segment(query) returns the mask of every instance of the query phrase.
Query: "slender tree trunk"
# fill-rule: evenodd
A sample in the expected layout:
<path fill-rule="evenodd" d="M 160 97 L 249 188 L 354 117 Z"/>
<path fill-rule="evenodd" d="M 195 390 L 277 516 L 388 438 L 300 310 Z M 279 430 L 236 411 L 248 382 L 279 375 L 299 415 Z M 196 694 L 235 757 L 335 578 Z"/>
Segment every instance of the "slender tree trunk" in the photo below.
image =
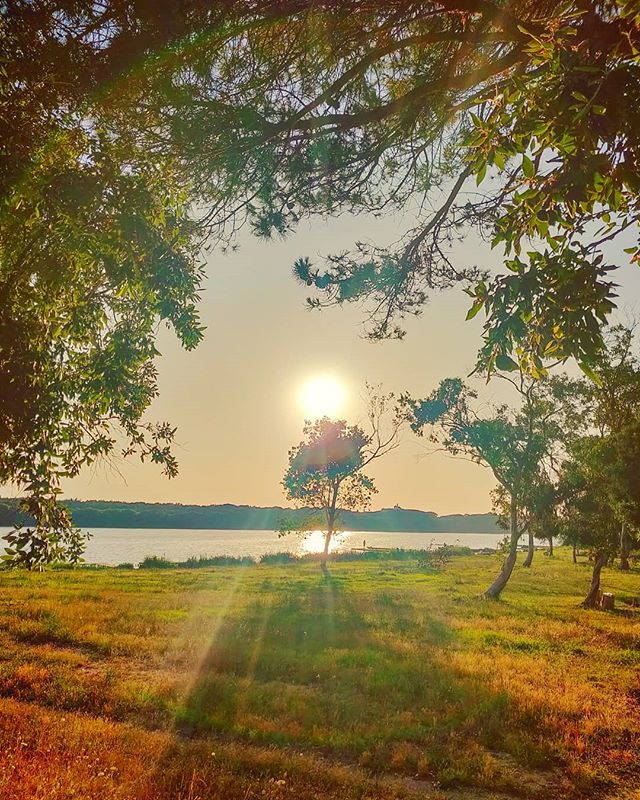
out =
<path fill-rule="evenodd" d="M 595 558 L 590 589 L 582 604 L 586 608 L 595 608 L 599 599 L 601 571 L 607 560 L 604 554 L 598 551 Z"/>
<path fill-rule="evenodd" d="M 501 571 L 493 582 L 483 595 L 487 599 L 498 599 L 510 577 L 517 559 L 517 548 L 519 537 L 517 518 L 517 508 L 515 500 L 512 493 L 510 507 L 510 534 L 509 551 Z"/>
<path fill-rule="evenodd" d="M 574 564 L 577 564 L 577 548 L 575 544 L 573 544 L 572 547 L 572 560 Z"/>
<path fill-rule="evenodd" d="M 327 560 L 328 562 L 329 549 L 333 533 L 333 515 L 330 515 L 324 540 L 324 547 L 322 552 L 320 565 L 322 570 L 325 575 L 328 573 Z"/>
<path fill-rule="evenodd" d="M 549 536 L 548 538 L 549 546 L 549 556 L 553 556 L 554 551 L 553 550 L 553 536 Z"/>
<path fill-rule="evenodd" d="M 630 538 L 624 523 L 621 528 L 620 539 L 620 569 L 627 572 L 630 568 L 629 560 L 630 550 Z"/>
<path fill-rule="evenodd" d="M 327 510 L 327 530 L 325 535 L 323 551 L 321 557 L 321 568 L 325 576 L 329 574 L 327 565 L 330 545 L 334 533 L 336 514 L 336 508 L 339 484 L 332 489 L 332 491 L 330 507 Z"/>
<path fill-rule="evenodd" d="M 533 560 L 534 554 L 534 537 L 533 532 L 529 529 L 528 536 L 528 548 L 527 555 L 523 563 L 523 567 L 530 567 Z"/>

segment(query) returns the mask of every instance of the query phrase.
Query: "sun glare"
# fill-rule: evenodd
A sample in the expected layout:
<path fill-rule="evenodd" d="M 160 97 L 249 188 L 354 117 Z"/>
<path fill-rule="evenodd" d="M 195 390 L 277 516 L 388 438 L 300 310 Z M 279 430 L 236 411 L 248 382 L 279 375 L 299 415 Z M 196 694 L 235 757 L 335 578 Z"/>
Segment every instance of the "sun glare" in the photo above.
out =
<path fill-rule="evenodd" d="M 299 394 L 299 400 L 306 419 L 313 419 L 325 416 L 333 418 L 341 412 L 344 406 L 346 398 L 345 388 L 335 377 L 328 375 L 317 376 L 306 381 L 301 388 Z"/>
<path fill-rule="evenodd" d="M 316 530 L 308 533 L 300 544 L 300 554 L 317 554 L 323 552 L 325 537 L 325 532 L 320 530 Z M 339 550 L 348 534 L 345 532 L 336 532 L 332 538 L 329 548 L 329 552 L 333 553 Z"/>

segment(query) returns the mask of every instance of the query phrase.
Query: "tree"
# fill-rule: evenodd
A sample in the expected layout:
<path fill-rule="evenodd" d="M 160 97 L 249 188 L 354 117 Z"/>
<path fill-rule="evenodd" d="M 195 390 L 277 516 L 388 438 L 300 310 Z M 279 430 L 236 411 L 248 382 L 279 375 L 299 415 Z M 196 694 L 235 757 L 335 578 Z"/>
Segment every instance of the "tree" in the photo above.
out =
<path fill-rule="evenodd" d="M 522 533 L 523 514 L 526 515 L 531 486 L 540 480 L 544 460 L 553 445 L 556 432 L 553 422 L 553 409 L 536 395 L 537 386 L 536 382 L 522 383 L 523 408 L 515 412 L 505 405 L 497 407 L 490 416 L 480 417 L 471 406 L 477 395 L 459 379 L 443 380 L 427 399 L 417 401 L 406 395 L 400 399 L 412 429 L 420 436 L 428 429 L 430 441 L 453 455 L 468 458 L 474 462 L 489 467 L 497 480 L 508 516 L 509 543 L 507 555 L 500 573 L 484 593 L 485 598 L 497 599 L 507 584 L 516 562 L 518 542 Z"/>
<path fill-rule="evenodd" d="M 640 366 L 634 327 L 618 325 L 605 331 L 605 346 L 593 361 L 593 369 L 597 380 L 573 379 L 565 375 L 554 376 L 548 383 L 553 401 L 557 403 L 565 438 L 570 448 L 579 448 L 592 436 L 600 442 L 590 448 L 592 466 L 599 460 L 600 502 L 608 507 L 618 520 L 620 565 L 623 570 L 629 569 L 629 554 L 633 541 L 633 530 L 638 526 L 635 520 L 633 479 L 637 420 L 640 416 Z M 591 546 L 583 541 L 583 546 Z"/>
<path fill-rule="evenodd" d="M 562 466 L 558 489 L 561 500 L 561 514 L 560 527 L 563 538 L 570 544 L 589 548 L 592 552 L 594 566 L 590 587 L 582 604 L 586 608 L 594 608 L 598 603 L 602 569 L 619 550 L 619 521 L 611 505 L 609 493 L 611 473 L 607 468 L 603 441 L 600 437 L 586 436 L 571 445 L 569 458 Z"/>
<path fill-rule="evenodd" d="M 600 245 L 637 223 L 639 131 L 637 49 L 640 32 L 638 5 L 626 0 L 515 1 L 507 6 L 487 0 L 444 0 L 434 3 L 291 0 L 276 4 L 264 2 L 176 4 L 175 13 L 150 9 L 148 3 L 113 0 L 92 8 L 41 0 L 39 16 L 31 13 L 30 4 L 17 3 L 7 16 L 10 47 L 19 52 L 21 99 L 25 105 L 37 83 L 27 45 L 35 42 L 37 55 L 57 73 L 55 56 L 80 76 L 70 97 L 74 108 L 86 101 L 86 92 L 128 70 L 109 103 L 118 121 L 126 121 L 130 141 L 194 177 L 189 190 L 208 210 L 201 223 L 210 232 L 248 218 L 257 234 L 285 233 L 307 214 L 402 206 L 413 196 L 441 186 L 445 198 L 426 212 L 398 250 L 363 249 L 331 260 L 326 272 L 300 260 L 296 274 L 328 294 L 328 302 L 368 298 L 375 304 L 373 335 L 393 335 L 396 314 L 419 311 L 429 291 L 476 277 L 477 271 L 452 264 L 447 243 L 471 226 L 506 248 L 508 273 L 468 288 L 474 297 L 473 314 L 484 308 L 488 315 L 482 363 L 491 372 L 498 358 L 514 351 L 524 368 L 539 371 L 547 359 L 590 358 L 600 341 L 599 330 L 613 305 L 614 291 Z M 54 109 L 67 103 L 51 87 L 41 102 Z M 482 196 L 465 191 L 472 180 L 483 186 Z M 143 68 L 130 68 L 146 55 Z M 589 235 L 600 224 L 603 235 Z"/>
<path fill-rule="evenodd" d="M 636 409 L 638 417 L 610 436 L 604 446 L 604 460 L 610 475 L 607 487 L 609 501 L 620 524 L 619 550 L 620 554 L 620 569 L 629 570 L 629 558 L 632 548 L 640 544 L 640 408 Z"/>
<path fill-rule="evenodd" d="M 343 420 L 334 421 L 326 417 L 306 422 L 303 431 L 304 439 L 289 451 L 288 466 L 282 482 L 287 498 L 299 507 L 313 509 L 321 513 L 325 530 L 321 565 L 325 572 L 331 542 L 339 524 L 340 510 L 358 511 L 368 508 L 372 494 L 376 492 L 373 480 L 364 474 L 364 468 L 397 447 L 400 424 L 399 420 L 394 420 L 387 429 L 383 430 L 384 418 L 392 395 L 385 396 L 372 394 L 370 398 L 369 413 L 370 430 L 367 434 L 359 425 L 350 426 Z"/>
<path fill-rule="evenodd" d="M 553 556 L 553 540 L 557 530 L 556 508 L 557 504 L 557 490 L 555 485 L 549 478 L 544 469 L 537 474 L 532 475 L 529 482 L 523 491 L 518 512 L 519 516 L 518 527 L 521 535 L 526 534 L 528 542 L 527 555 L 522 565 L 525 569 L 531 566 L 535 552 L 534 539 L 546 540 L 549 545 L 549 554 Z M 503 486 L 499 486 L 492 492 L 493 510 L 498 516 L 498 523 L 503 529 L 509 530 L 509 517 L 510 501 L 509 494 Z"/>
<path fill-rule="evenodd" d="M 614 289 L 600 245 L 637 224 L 639 143 L 638 9 L 630 0 L 495 3 L 490 0 L 393 1 L 376 5 L 364 0 L 312 0 L 150 3 L 145 0 L 110 0 L 89 4 L 74 0 L 18 0 L 3 7 L 0 87 L 0 349 L 0 479 L 39 488 L 32 510 L 45 516 L 62 477 L 113 451 L 117 428 L 133 449 L 172 468 L 169 425 L 147 430 L 139 421 L 156 389 L 153 363 L 157 323 L 169 323 L 187 348 L 201 337 L 196 307 L 200 282 L 199 247 L 208 236 L 227 240 L 247 220 L 259 236 L 286 233 L 305 215 L 404 207 L 417 194 L 425 210 L 398 249 L 362 248 L 331 258 L 325 270 L 300 259 L 295 274 L 321 292 L 312 302 L 371 301 L 374 336 L 399 335 L 397 315 L 419 312 L 429 292 L 461 282 L 474 298 L 470 314 L 488 313 L 480 365 L 490 373 L 512 357 L 535 376 L 549 362 L 574 356 L 586 364 L 599 344 L 602 323 L 613 307 Z M 453 263 L 448 243 L 473 227 L 506 250 L 507 273 L 484 279 L 475 268 Z M 467 192 L 475 178 L 483 194 Z"/>
<path fill-rule="evenodd" d="M 141 421 L 157 391 L 155 336 L 161 320 L 173 328 L 187 350 L 197 344 L 202 334 L 196 309 L 201 272 L 196 243 L 197 227 L 188 215 L 187 181 L 170 158 L 151 153 L 128 126 L 126 107 L 101 95 L 101 87 L 162 39 L 160 32 L 166 13 L 156 14 L 142 3 L 59 3 L 44 1 L 13 3 L 3 9 L 0 142 L 0 478 L 26 493 L 22 509 L 34 518 L 34 524 L 12 534 L 9 563 L 40 567 L 53 560 L 78 559 L 83 544 L 67 510 L 57 504 L 62 479 L 76 475 L 82 467 L 116 452 L 158 462 L 170 477 L 178 469 L 170 447 L 175 430 L 169 425 Z"/>
<path fill-rule="evenodd" d="M 417 223 L 398 248 L 360 246 L 317 267 L 304 257 L 296 263 L 296 276 L 320 290 L 312 305 L 367 300 L 372 308 L 372 336 L 402 335 L 396 318 L 420 311 L 429 292 L 462 282 L 474 298 L 470 314 L 487 313 L 480 365 L 491 373 L 508 356 L 536 376 L 550 363 L 574 356 L 586 367 L 601 343 L 601 327 L 615 305 L 615 289 L 601 245 L 638 224 L 638 164 L 640 155 L 639 66 L 640 16 L 637 4 L 626 0 L 494 3 L 489 0 L 444 0 L 432 3 L 394 2 L 379 4 L 353 0 L 345 3 L 284 2 L 271 17 L 259 8 L 231 48 L 217 41 L 184 48 L 133 87 L 143 105 L 165 103 L 164 137 L 175 135 L 211 209 L 206 221 L 217 231 L 223 221 L 249 220 L 257 234 L 285 233 L 307 214 L 403 207 L 416 194 L 424 200 Z M 450 243 L 472 228 L 504 250 L 506 272 L 489 278 L 453 261 Z"/>
<path fill-rule="evenodd" d="M 598 602 L 602 567 L 619 554 L 621 569 L 629 569 L 629 555 L 640 526 L 640 482 L 638 478 L 640 466 L 640 418 L 636 418 L 616 431 L 595 435 L 589 434 L 574 438 L 569 447 L 569 458 L 561 467 L 558 491 L 561 501 L 561 528 L 564 539 L 574 546 L 588 547 L 592 552 L 594 566 L 590 588 L 583 603 L 584 607 L 594 607 Z"/>

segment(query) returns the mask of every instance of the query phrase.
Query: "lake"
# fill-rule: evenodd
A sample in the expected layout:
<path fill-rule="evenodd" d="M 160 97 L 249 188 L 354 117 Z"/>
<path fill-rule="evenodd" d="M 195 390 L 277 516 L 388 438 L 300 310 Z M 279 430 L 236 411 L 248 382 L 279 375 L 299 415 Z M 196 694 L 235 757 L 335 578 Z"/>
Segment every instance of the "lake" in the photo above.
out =
<path fill-rule="evenodd" d="M 323 541 L 321 532 L 313 532 L 303 541 L 294 534 L 280 539 L 274 531 L 256 530 L 131 529 L 99 528 L 90 530 L 91 535 L 85 554 L 85 560 L 90 563 L 113 565 L 125 562 L 137 563 L 151 555 L 162 556 L 173 561 L 183 561 L 190 557 L 223 555 L 259 557 L 266 553 L 286 551 L 296 554 L 321 551 Z M 503 533 L 431 533 L 365 532 L 343 532 L 334 542 L 332 550 L 339 551 L 362 546 L 365 540 L 368 547 L 392 547 L 410 549 L 424 549 L 441 544 L 457 544 L 474 548 L 495 547 L 503 537 Z M 0 536 L 7 532 L 6 528 L 0 530 Z"/>

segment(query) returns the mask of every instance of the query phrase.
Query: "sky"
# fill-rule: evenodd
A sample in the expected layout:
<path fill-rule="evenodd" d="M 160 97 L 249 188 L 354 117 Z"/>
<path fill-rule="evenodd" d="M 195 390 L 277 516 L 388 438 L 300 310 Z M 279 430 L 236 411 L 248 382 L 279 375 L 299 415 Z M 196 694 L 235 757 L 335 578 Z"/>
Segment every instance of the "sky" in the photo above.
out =
<path fill-rule="evenodd" d="M 346 215 L 335 219 L 304 222 L 296 233 L 283 240 L 265 242 L 247 234 L 240 237 L 237 251 L 225 255 L 216 251 L 209 253 L 201 309 L 203 323 L 207 326 L 204 340 L 194 352 L 183 351 L 173 335 L 163 328 L 159 335 L 159 395 L 147 418 L 169 421 L 177 427 L 175 452 L 180 464 L 179 477 L 168 480 L 155 465 L 133 459 L 91 468 L 63 486 L 66 497 L 193 504 L 234 503 L 256 505 L 287 505 L 281 486 L 289 448 L 301 440 L 305 413 L 298 396 L 305 382 L 321 375 L 331 375 L 344 386 L 346 402 L 339 416 L 353 423 L 365 423 L 364 384 L 381 385 L 384 392 L 409 392 L 419 398 L 427 395 L 442 378 L 470 374 L 479 344 L 483 316 L 464 322 L 470 299 L 459 289 L 434 295 L 420 318 L 406 320 L 407 336 L 403 341 L 370 342 L 363 337 L 364 309 L 353 304 L 314 312 L 305 307 L 306 290 L 292 278 L 292 264 L 303 254 L 317 260 L 320 255 L 349 249 L 356 240 L 387 244 L 395 242 L 410 224 L 402 215 L 379 218 Z M 378 488 L 371 508 L 394 506 L 432 510 L 439 514 L 487 512 L 491 507 L 489 494 L 495 483 L 487 468 L 440 453 L 431 453 L 423 441 L 407 432 L 399 448 L 368 469 Z M 470 238 L 455 253 L 460 265 L 495 266 L 500 254 Z M 627 266 L 620 270 L 623 286 L 620 305 L 625 314 L 634 312 L 640 293 L 640 270 Z M 486 385 L 476 378 L 482 401 L 488 403 L 504 397 L 499 380 Z"/>

